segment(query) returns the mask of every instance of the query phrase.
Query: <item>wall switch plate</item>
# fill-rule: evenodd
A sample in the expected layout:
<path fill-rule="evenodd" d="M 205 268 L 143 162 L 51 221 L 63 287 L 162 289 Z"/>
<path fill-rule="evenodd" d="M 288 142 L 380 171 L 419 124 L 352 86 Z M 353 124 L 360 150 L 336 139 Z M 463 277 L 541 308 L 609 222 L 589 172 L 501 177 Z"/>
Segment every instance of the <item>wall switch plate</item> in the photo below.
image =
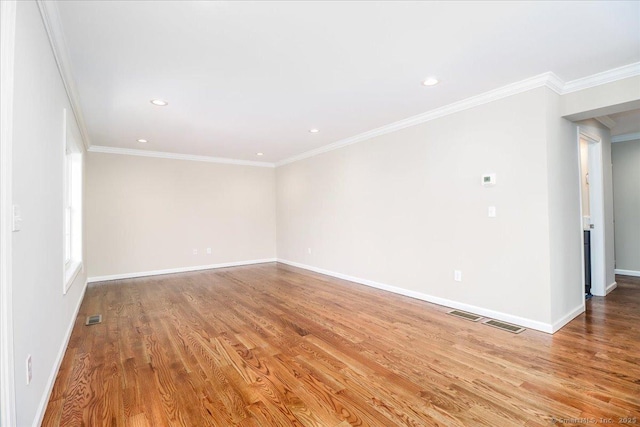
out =
<path fill-rule="evenodd" d="M 197 255 L 198 254 L 198 250 L 197 249 L 193 249 L 193 255 Z"/>
<path fill-rule="evenodd" d="M 212 252 L 211 248 L 207 248 L 206 251 L 206 252 L 209 256 Z"/>
<path fill-rule="evenodd" d="M 488 217 L 496 217 L 496 207 L 494 206 L 489 206 L 488 209 Z"/>
<path fill-rule="evenodd" d="M 32 379 L 32 359 L 31 355 L 28 355 L 26 359 L 26 384 L 29 385 Z"/>
<path fill-rule="evenodd" d="M 462 272 L 459 270 L 454 270 L 454 280 L 460 282 L 462 281 Z"/>
<path fill-rule="evenodd" d="M 312 253 L 312 249 L 310 248 L 308 248 L 308 254 L 311 254 Z"/>

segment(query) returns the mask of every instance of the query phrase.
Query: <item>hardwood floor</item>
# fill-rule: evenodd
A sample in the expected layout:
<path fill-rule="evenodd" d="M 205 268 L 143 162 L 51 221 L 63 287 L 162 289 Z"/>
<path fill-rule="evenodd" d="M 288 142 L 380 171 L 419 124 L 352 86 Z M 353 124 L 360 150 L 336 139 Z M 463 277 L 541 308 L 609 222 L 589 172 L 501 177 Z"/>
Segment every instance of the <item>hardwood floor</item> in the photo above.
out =
<path fill-rule="evenodd" d="M 587 303 L 589 310 L 553 336 L 531 330 L 515 335 L 447 315 L 447 308 L 283 265 L 270 264 L 98 283 L 88 288 L 44 417 L 44 426 L 340 426 L 550 426 L 554 417 L 566 426 L 607 419 L 617 426 L 623 417 L 635 417 L 640 424 L 640 278 L 618 276 L 619 287 L 606 298 L 595 297 Z M 103 324 L 83 326 L 86 315 L 103 313 Z M 589 418 L 568 423 L 568 418 Z"/>

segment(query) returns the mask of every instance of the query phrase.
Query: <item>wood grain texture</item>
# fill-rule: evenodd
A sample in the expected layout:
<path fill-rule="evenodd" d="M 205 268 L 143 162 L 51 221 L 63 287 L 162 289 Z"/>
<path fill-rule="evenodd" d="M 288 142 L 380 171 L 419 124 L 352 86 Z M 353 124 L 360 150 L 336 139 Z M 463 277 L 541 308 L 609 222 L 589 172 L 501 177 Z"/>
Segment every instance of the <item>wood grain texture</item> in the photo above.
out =
<path fill-rule="evenodd" d="M 640 417 L 640 278 L 618 276 L 618 288 L 606 298 L 596 297 L 587 302 L 587 311 L 553 336 L 531 330 L 515 335 L 447 315 L 447 308 L 280 264 L 270 264 L 98 283 L 88 288 L 44 418 L 43 426 L 351 426 L 548 426 L 555 420 L 608 418 L 618 425 L 619 417 Z M 83 326 L 86 315 L 103 313 L 103 324 Z"/>

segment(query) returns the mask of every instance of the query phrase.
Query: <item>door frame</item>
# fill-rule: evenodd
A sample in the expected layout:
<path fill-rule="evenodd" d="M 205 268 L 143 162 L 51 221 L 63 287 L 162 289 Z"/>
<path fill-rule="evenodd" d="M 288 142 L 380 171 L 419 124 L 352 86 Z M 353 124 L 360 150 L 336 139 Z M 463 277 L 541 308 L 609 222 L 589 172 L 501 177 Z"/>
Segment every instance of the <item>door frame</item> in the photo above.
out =
<path fill-rule="evenodd" d="M 591 294 L 598 296 L 606 296 L 606 290 L 605 228 L 604 213 L 604 171 L 602 138 L 589 133 L 578 125 L 577 132 L 577 141 L 578 153 L 580 153 L 580 140 L 584 139 L 588 144 L 590 216 L 594 228 L 591 231 Z M 580 204 L 580 237 L 584 248 L 583 223 L 582 194 L 581 180 L 582 176 L 582 167 L 579 160 L 578 166 L 580 178 L 579 184 Z M 583 278 L 582 282 L 583 290 L 585 285 L 584 262 L 583 255 Z"/>
<path fill-rule="evenodd" d="M 12 142 L 14 71 L 14 60 L 17 0 L 2 0 L 0 4 L 0 83 L 2 89 L 0 93 L 0 425 L 10 427 L 16 426 L 13 347 L 12 302 L 12 220 L 13 216 L 12 199 Z"/>

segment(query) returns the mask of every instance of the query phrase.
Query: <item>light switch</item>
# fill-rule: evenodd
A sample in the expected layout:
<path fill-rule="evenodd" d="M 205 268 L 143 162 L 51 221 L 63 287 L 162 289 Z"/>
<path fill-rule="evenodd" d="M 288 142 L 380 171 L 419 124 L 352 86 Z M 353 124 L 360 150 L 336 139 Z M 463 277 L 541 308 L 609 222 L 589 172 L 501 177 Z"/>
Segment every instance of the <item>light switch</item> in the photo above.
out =
<path fill-rule="evenodd" d="M 22 223 L 22 219 L 19 205 L 13 205 L 12 228 L 12 232 L 16 232 L 21 230 Z"/>
<path fill-rule="evenodd" d="M 488 217 L 496 217 L 496 207 L 494 206 L 489 206 L 488 209 Z"/>

